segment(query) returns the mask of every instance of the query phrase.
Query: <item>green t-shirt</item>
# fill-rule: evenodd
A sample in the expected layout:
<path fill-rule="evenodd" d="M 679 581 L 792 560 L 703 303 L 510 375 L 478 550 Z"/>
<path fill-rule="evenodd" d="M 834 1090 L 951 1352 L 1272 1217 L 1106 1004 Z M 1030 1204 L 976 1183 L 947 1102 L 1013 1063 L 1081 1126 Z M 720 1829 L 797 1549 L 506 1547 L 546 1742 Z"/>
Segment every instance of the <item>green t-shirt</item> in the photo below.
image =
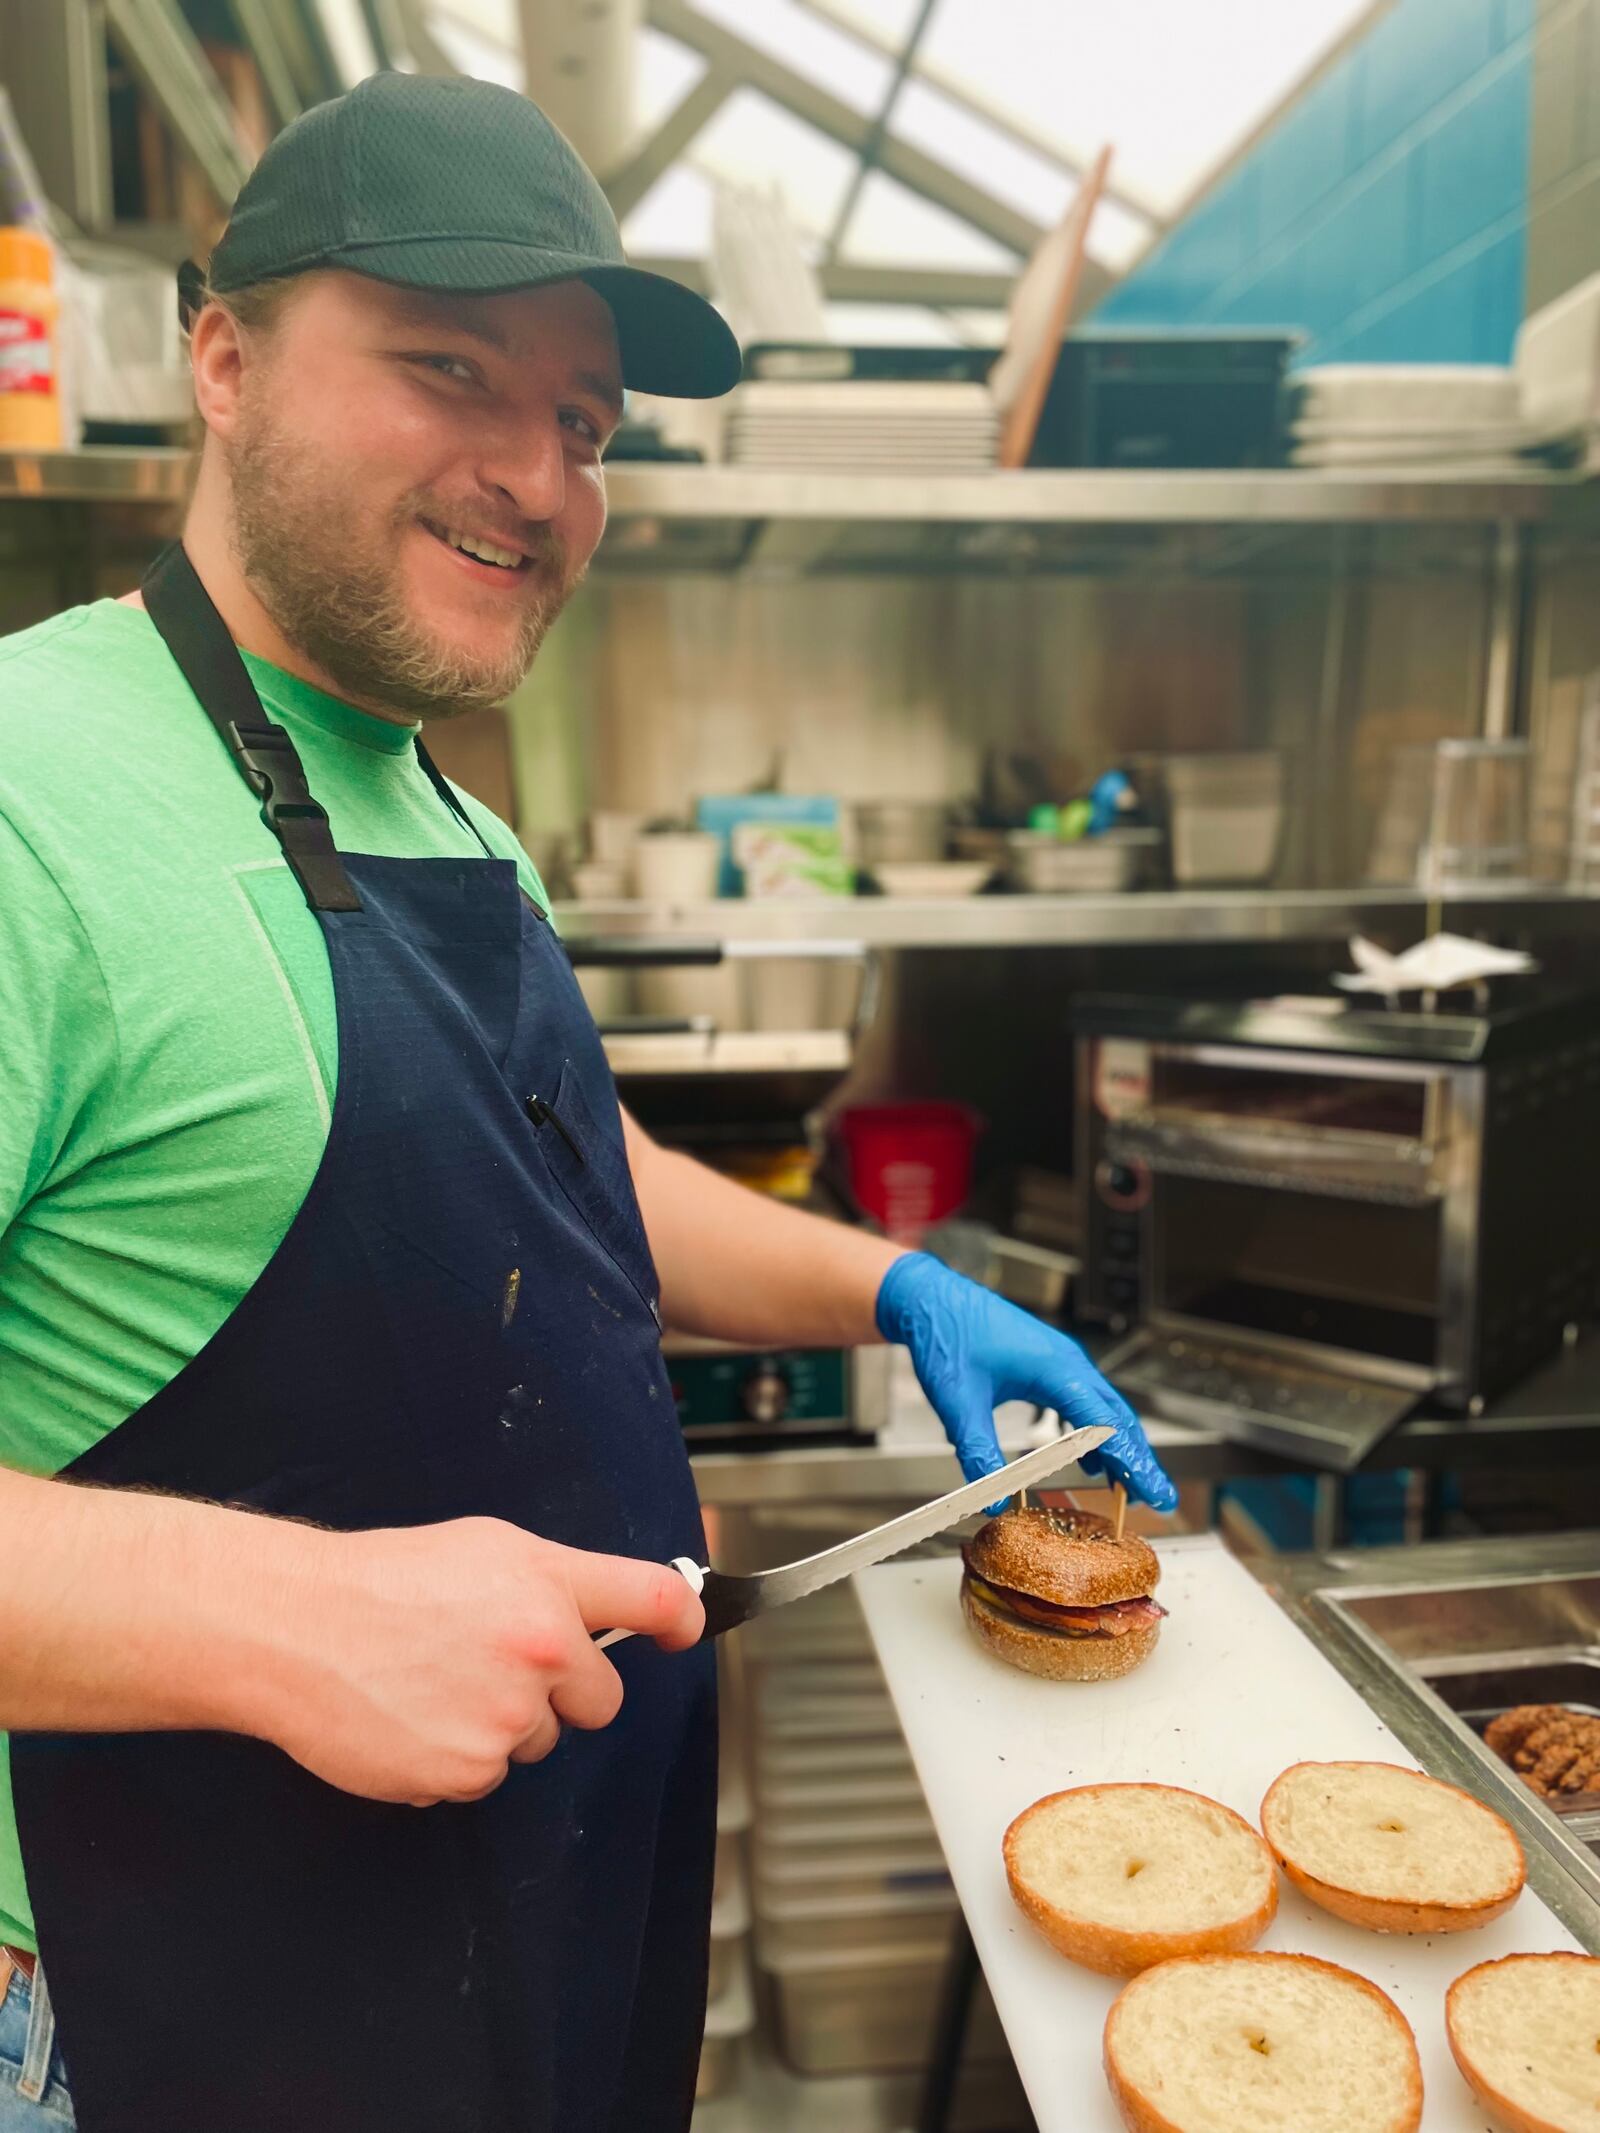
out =
<path fill-rule="evenodd" d="M 55 1473 L 159 1391 L 204 1345 L 255 1282 L 297 1213 L 325 1145 L 338 1062 L 332 982 L 322 934 L 249 791 L 143 611 L 104 600 L 0 641 L 0 1465 Z M 291 732 L 342 850 L 402 857 L 460 856 L 481 850 L 430 784 L 411 746 L 415 729 L 374 718 L 252 657 L 246 662 L 267 710 Z M 35 1945 L 4 1756 L 0 1755 L 0 1942 Z M 476 801 L 463 800 L 491 850 L 516 861 L 526 888 L 543 904 L 543 889 L 511 832 Z"/>

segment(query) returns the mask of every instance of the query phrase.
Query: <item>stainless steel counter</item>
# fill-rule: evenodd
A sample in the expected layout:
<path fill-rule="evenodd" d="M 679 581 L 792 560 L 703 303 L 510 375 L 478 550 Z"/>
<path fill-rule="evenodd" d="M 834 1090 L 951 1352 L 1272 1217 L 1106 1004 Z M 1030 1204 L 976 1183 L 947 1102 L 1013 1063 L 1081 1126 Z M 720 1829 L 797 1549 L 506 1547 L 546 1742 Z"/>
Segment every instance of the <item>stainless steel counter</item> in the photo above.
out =
<path fill-rule="evenodd" d="M 658 465 L 621 461 L 608 466 L 612 523 L 750 521 L 972 525 L 1125 524 L 1485 522 L 1592 521 L 1600 496 L 1585 476 L 1534 468 L 1505 480 L 1482 480 L 1407 468 L 1346 473 L 1305 470 L 986 470 L 954 475 L 853 475 L 739 466 Z M 131 501 L 182 500 L 190 455 L 181 447 L 91 447 L 73 450 L 0 452 L 0 495 Z"/>
<path fill-rule="evenodd" d="M 1128 893 L 1119 895 L 985 895 L 939 900 L 863 897 L 812 899 L 732 899 L 670 907 L 631 902 L 557 904 L 555 918 L 568 941 L 617 936 L 688 941 L 857 944 L 863 947 L 954 950 L 999 947 L 1259 943 L 1344 940 L 1354 933 L 1406 941 L 1432 925 L 1470 934 L 1575 933 L 1600 926 L 1600 891 L 1544 889 L 1482 893 L 1430 903 L 1426 896 L 1403 889 L 1357 887 L 1334 890 L 1236 890 Z"/>
<path fill-rule="evenodd" d="M 1376 1450 L 1363 1470 L 1417 1468 L 1432 1472 L 1503 1465 L 1509 1469 L 1600 1462 L 1600 1333 L 1593 1333 L 1477 1417 L 1426 1408 L 1394 1431 Z M 864 1443 L 859 1447 L 816 1448 L 793 1446 L 752 1453 L 701 1451 L 692 1457 L 703 1503 L 724 1507 L 809 1500 L 885 1501 L 932 1496 L 955 1485 L 952 1455 L 936 1446 L 893 1447 Z M 1153 1419 L 1146 1428 L 1168 1471 L 1179 1483 L 1284 1474 L 1305 1469 L 1203 1428 Z"/>
<path fill-rule="evenodd" d="M 1469 1582 L 1594 1575 L 1600 1568 L 1600 1534 L 1589 1532 L 1512 1541 L 1439 1542 L 1405 1548 L 1334 1552 L 1276 1559 L 1262 1573 L 1264 1582 L 1306 1635 L 1332 1661 L 1428 1772 L 1469 1790 L 1506 1816 L 1523 1842 L 1531 1887 L 1587 1949 L 1600 1955 L 1600 1858 L 1548 1810 L 1512 1772 L 1486 1751 L 1476 1752 L 1466 1731 L 1421 1680 L 1377 1663 L 1370 1646 L 1354 1635 L 1319 1596 L 1362 1587 L 1419 1588 Z"/>

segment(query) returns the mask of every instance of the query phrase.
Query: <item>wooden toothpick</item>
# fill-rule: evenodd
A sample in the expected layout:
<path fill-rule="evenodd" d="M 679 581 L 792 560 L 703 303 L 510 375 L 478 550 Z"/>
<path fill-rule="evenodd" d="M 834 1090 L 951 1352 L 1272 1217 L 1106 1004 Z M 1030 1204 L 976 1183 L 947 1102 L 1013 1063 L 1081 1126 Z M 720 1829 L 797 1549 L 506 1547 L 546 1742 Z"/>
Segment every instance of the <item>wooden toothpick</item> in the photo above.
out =
<path fill-rule="evenodd" d="M 1113 1487 L 1114 1505 L 1114 1536 L 1119 1542 L 1122 1537 L 1127 1504 L 1127 1496 L 1125 1488 L 1119 1483 Z"/>

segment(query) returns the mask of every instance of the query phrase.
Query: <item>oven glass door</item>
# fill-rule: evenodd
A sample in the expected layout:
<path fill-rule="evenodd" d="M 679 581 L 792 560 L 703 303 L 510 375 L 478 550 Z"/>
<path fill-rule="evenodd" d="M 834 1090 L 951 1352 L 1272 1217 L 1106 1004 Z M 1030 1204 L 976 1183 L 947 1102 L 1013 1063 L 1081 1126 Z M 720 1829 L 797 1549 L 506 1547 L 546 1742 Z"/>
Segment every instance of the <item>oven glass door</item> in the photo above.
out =
<path fill-rule="evenodd" d="M 1220 1047 L 1155 1047 L 1145 1099 L 1113 1122 L 1107 1134 L 1107 1151 L 1116 1161 L 1141 1162 L 1152 1171 L 1222 1181 L 1257 1178 L 1270 1187 L 1415 1205 L 1439 1198 L 1445 1187 L 1450 1147 L 1449 1085 L 1443 1077 L 1385 1068 L 1333 1069 L 1300 1055 L 1243 1057 Z"/>
<path fill-rule="evenodd" d="M 1430 1374 L 1438 1354 L 1440 1203 L 1390 1204 L 1231 1180 L 1168 1174 L 1157 1178 L 1151 1208 L 1152 1316 L 1206 1326 L 1272 1346 L 1287 1344 L 1402 1366 L 1407 1371 Z"/>

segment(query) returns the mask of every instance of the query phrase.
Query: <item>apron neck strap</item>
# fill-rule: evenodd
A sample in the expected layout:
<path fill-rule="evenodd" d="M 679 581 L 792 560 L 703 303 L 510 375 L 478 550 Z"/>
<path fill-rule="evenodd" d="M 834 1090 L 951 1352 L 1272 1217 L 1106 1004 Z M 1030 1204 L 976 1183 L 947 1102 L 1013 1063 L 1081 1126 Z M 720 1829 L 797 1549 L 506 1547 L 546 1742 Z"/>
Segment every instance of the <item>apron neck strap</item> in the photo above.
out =
<path fill-rule="evenodd" d="M 243 778 L 260 800 L 262 820 L 278 839 L 286 860 L 312 910 L 351 911 L 363 908 L 335 844 L 326 812 L 311 794 L 301 761 L 290 734 L 267 716 L 234 641 L 181 544 L 172 543 L 156 559 L 141 582 L 146 609 L 201 706 L 219 732 Z"/>
<path fill-rule="evenodd" d="M 438 769 L 419 734 L 413 744 L 420 765 L 441 799 L 450 811 L 491 860 L 496 856 L 446 778 Z"/>

